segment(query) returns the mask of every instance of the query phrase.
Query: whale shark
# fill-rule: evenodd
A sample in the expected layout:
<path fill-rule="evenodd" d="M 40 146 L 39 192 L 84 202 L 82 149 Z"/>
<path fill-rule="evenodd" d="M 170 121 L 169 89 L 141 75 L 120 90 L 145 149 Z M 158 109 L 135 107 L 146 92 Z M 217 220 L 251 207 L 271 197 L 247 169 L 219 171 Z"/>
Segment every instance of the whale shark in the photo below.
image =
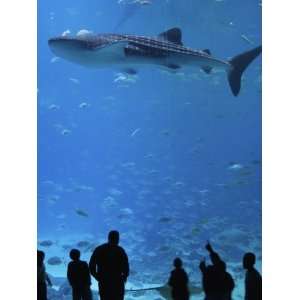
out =
<path fill-rule="evenodd" d="M 185 67 L 201 69 L 208 74 L 213 70 L 218 69 L 226 72 L 230 88 L 235 97 L 239 94 L 241 87 L 241 78 L 243 73 L 250 64 L 262 52 L 262 47 L 260 46 L 233 57 L 229 60 L 224 60 L 214 57 L 211 53 L 209 49 L 199 50 L 190 48 L 183 45 L 182 40 L 182 34 L 180 28 L 173 28 L 152 37 L 124 34 L 93 34 L 89 33 L 76 36 L 61 36 L 48 39 L 48 44 L 52 52 L 57 56 L 77 64 L 87 67 L 93 68 L 116 67 L 130 74 L 135 74 L 140 67 L 144 65 L 154 65 L 175 72 Z"/>

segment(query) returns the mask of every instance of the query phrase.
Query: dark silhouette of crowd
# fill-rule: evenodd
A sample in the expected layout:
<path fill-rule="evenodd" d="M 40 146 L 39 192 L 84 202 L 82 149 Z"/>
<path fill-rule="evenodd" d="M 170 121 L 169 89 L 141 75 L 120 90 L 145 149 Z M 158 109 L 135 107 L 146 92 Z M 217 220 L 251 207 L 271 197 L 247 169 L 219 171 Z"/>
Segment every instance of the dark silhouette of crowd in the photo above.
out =
<path fill-rule="evenodd" d="M 68 265 L 67 274 L 67 278 L 72 289 L 72 294 L 73 300 L 92 300 L 91 281 L 91 275 L 95 278 L 98 283 L 99 293 L 101 300 L 123 300 L 125 293 L 125 284 L 129 275 L 129 266 L 128 257 L 125 251 L 119 244 L 119 232 L 114 230 L 109 232 L 107 242 L 99 246 L 94 250 L 90 259 L 89 264 L 87 262 L 80 260 L 80 251 L 77 249 L 72 249 L 69 255 L 71 260 Z M 202 285 L 205 296 L 204 300 L 232 300 L 232 292 L 235 286 L 234 281 L 230 273 L 226 269 L 226 263 L 222 260 L 220 256 L 208 241 L 205 247 L 208 252 L 211 262 L 208 266 L 204 259 L 200 260 L 199 269 L 202 275 Z M 256 257 L 254 253 L 248 252 L 243 256 L 243 267 L 246 271 L 245 278 L 245 300 L 262 300 L 262 278 L 259 272 L 255 268 Z M 189 283 L 189 279 L 187 274 L 183 267 L 183 261 L 178 257 L 173 260 L 174 269 L 171 271 L 168 283 L 171 289 L 171 295 L 174 300 L 190 300 Z M 44 263 L 45 255 L 43 251 L 37 250 L 37 300 L 47 300 L 47 285 L 52 286 L 51 281 L 46 271 Z"/>

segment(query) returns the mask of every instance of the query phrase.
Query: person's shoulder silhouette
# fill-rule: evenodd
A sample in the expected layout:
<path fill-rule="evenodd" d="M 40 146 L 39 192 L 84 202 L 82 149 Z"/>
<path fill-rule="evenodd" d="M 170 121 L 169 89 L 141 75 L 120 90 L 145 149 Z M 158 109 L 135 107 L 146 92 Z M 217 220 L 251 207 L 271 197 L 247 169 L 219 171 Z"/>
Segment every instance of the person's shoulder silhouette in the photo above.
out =
<path fill-rule="evenodd" d="M 119 231 L 111 231 L 108 236 L 108 242 L 97 247 L 92 255 L 90 262 L 90 267 L 96 265 L 100 266 L 101 270 L 102 276 L 116 275 L 122 273 L 123 273 L 124 279 L 128 278 L 127 277 L 129 272 L 128 259 L 127 255 L 125 251 L 122 247 L 118 245 L 119 243 Z"/>

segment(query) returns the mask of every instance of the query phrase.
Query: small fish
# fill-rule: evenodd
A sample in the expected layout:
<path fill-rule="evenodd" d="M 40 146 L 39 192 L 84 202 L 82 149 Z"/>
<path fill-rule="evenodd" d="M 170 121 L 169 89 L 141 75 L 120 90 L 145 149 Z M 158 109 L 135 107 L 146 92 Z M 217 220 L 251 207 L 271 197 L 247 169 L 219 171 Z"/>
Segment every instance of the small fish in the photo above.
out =
<path fill-rule="evenodd" d="M 138 78 L 134 69 L 128 68 L 123 70 L 127 73 L 117 73 L 116 75 L 116 79 L 115 77 L 114 82 L 129 83 L 134 83 L 136 82 Z"/>
<path fill-rule="evenodd" d="M 63 129 L 61 132 L 62 135 L 69 135 L 71 132 L 71 130 L 67 129 Z"/>
<path fill-rule="evenodd" d="M 167 223 L 172 221 L 172 218 L 168 217 L 161 217 L 158 221 L 162 223 Z"/>
<path fill-rule="evenodd" d="M 115 97 L 113 96 L 105 96 L 104 99 L 110 101 L 116 100 L 115 99 Z"/>
<path fill-rule="evenodd" d="M 81 209 L 77 208 L 78 209 L 75 209 L 76 214 L 83 217 L 89 217 L 88 213 Z"/>
<path fill-rule="evenodd" d="M 242 164 L 234 163 L 232 164 L 227 168 L 230 170 L 240 170 L 244 167 L 243 166 Z"/>
<path fill-rule="evenodd" d="M 59 61 L 60 58 L 55 56 L 56 57 L 53 57 L 50 61 L 51 63 L 55 63 L 55 62 Z"/>
<path fill-rule="evenodd" d="M 123 167 L 128 168 L 134 168 L 136 164 L 133 162 L 126 162 L 120 165 Z"/>
<path fill-rule="evenodd" d="M 73 248 L 73 246 L 71 245 L 65 244 L 61 246 L 63 247 L 62 248 L 67 251 Z"/>
<path fill-rule="evenodd" d="M 120 196 L 124 193 L 123 192 L 117 189 L 113 188 L 109 189 L 109 194 L 110 194 L 114 196 Z"/>
<path fill-rule="evenodd" d="M 133 137 L 142 129 L 138 128 L 136 129 L 131 133 L 131 137 Z"/>
<path fill-rule="evenodd" d="M 166 252 L 172 249 L 171 248 L 171 247 L 167 245 L 163 245 L 159 247 L 158 250 L 160 252 Z"/>
<path fill-rule="evenodd" d="M 60 107 L 59 106 L 55 104 L 52 104 L 48 106 L 49 111 L 50 110 L 54 110 L 55 111 L 59 109 Z"/>
<path fill-rule="evenodd" d="M 49 240 L 43 240 L 45 241 L 41 241 L 40 244 L 39 242 L 40 246 L 45 247 L 49 247 L 53 245 L 54 244 L 53 241 Z"/>
<path fill-rule="evenodd" d="M 61 258 L 57 257 L 58 256 L 54 256 L 50 258 L 49 258 L 47 262 L 49 265 L 58 265 L 62 264 L 62 262 Z"/>
<path fill-rule="evenodd" d="M 125 215 L 132 215 L 133 214 L 133 210 L 129 208 L 122 208 L 124 209 L 120 209 L 120 212 Z"/>
<path fill-rule="evenodd" d="M 76 245 L 77 247 L 82 248 L 86 247 L 90 245 L 90 242 L 86 241 L 79 241 Z"/>
<path fill-rule="evenodd" d="M 149 153 L 144 156 L 145 159 L 152 158 L 155 156 L 151 153 Z"/>
<path fill-rule="evenodd" d="M 194 227 L 191 232 L 194 236 L 195 235 L 201 232 L 202 231 L 198 228 L 196 227 Z"/>
<path fill-rule="evenodd" d="M 78 107 L 81 109 L 89 107 L 89 104 L 87 102 L 83 102 L 81 103 L 80 103 Z"/>
<path fill-rule="evenodd" d="M 164 129 L 161 133 L 165 136 L 169 136 L 170 135 L 170 131 L 166 129 L 165 131 Z"/>
<path fill-rule="evenodd" d="M 61 215 L 57 215 L 56 218 L 62 220 L 66 218 L 66 215 L 64 214 L 59 214 Z"/>
<path fill-rule="evenodd" d="M 150 0 L 134 0 L 130 3 L 136 3 L 142 5 L 148 5 L 152 4 L 152 1 Z"/>
<path fill-rule="evenodd" d="M 76 35 L 76 36 L 81 37 L 79 36 L 84 36 L 93 34 L 93 32 L 85 29 L 82 29 L 78 31 Z"/>
<path fill-rule="evenodd" d="M 69 80 L 75 84 L 79 84 L 80 82 L 78 79 L 74 78 L 69 78 Z"/>
<path fill-rule="evenodd" d="M 252 160 L 251 163 L 255 165 L 260 165 L 261 164 L 261 160 Z"/>
<path fill-rule="evenodd" d="M 53 21 L 55 17 L 55 13 L 54 12 L 50 12 L 49 14 L 51 22 L 52 21 Z"/>
<path fill-rule="evenodd" d="M 246 35 L 242 34 L 241 37 L 243 39 L 249 43 L 250 44 L 254 44 L 252 40 L 249 39 Z"/>
<path fill-rule="evenodd" d="M 72 32 L 68 29 L 62 33 L 63 38 L 64 37 L 70 34 Z"/>
<path fill-rule="evenodd" d="M 175 187 L 182 187 L 186 185 L 184 183 L 180 181 L 176 181 L 174 184 Z"/>

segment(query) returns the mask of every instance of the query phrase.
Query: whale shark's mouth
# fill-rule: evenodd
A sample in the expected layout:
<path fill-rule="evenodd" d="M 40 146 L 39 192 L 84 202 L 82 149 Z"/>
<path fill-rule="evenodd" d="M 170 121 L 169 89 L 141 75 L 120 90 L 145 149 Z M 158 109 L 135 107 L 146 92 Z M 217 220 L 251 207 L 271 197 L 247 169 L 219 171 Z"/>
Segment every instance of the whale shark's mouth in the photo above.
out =
<path fill-rule="evenodd" d="M 48 44 L 49 46 L 52 50 L 55 49 L 61 48 L 68 49 L 81 49 L 79 50 L 86 49 L 88 46 L 88 44 L 86 40 L 77 38 L 65 37 L 54 37 L 56 38 L 51 38 L 48 40 Z"/>

